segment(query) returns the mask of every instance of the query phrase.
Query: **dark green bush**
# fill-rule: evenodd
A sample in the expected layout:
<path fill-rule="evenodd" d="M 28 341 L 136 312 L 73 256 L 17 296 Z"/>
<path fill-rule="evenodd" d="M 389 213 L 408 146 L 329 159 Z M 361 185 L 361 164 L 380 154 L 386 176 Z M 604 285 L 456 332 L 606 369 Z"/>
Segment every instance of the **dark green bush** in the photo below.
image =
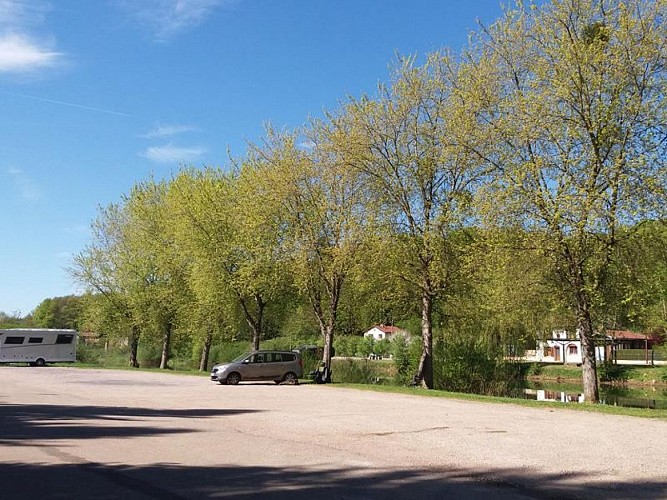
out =
<path fill-rule="evenodd" d="M 608 362 L 605 362 L 598 366 L 598 374 L 600 381 L 607 382 L 624 382 L 628 380 L 628 377 L 626 371 L 623 366 Z"/>
<path fill-rule="evenodd" d="M 440 339 L 434 348 L 436 356 L 434 370 L 435 377 L 434 384 L 436 388 L 450 391 L 491 395 L 505 395 L 519 376 L 520 372 L 514 364 L 503 361 L 502 356 L 481 339 L 469 338 L 455 338 L 448 338 L 445 343 Z"/>
<path fill-rule="evenodd" d="M 390 382 L 392 377 L 392 364 L 385 361 L 372 361 L 364 359 L 346 359 L 342 360 L 334 360 L 332 363 L 332 377 L 334 382 L 343 383 L 371 384 L 386 383 Z"/>
<path fill-rule="evenodd" d="M 527 375 L 532 376 L 538 376 L 543 374 L 544 370 L 544 368 L 542 364 L 538 363 L 531 363 L 528 369 Z"/>

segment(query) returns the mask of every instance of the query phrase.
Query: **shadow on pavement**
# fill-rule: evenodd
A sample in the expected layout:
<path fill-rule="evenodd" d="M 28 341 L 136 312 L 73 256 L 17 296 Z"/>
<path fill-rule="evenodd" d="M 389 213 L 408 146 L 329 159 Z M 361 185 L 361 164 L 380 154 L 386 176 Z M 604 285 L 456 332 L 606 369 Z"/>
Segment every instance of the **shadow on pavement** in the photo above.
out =
<path fill-rule="evenodd" d="M 184 467 L 168 464 L 134 467 L 119 465 L 104 465 L 91 463 L 43 466 L 36 464 L 9 463 L 0 465 L 3 498 L 78 499 L 160 499 L 167 500 L 225 498 L 260 499 L 267 498 L 291 500 L 322 499 L 432 499 L 455 498 L 475 499 L 552 498 L 658 499 L 667 497 L 667 482 L 658 482 L 637 484 L 615 483 L 597 487 L 587 483 L 584 477 L 555 475 L 539 475 L 513 470 L 479 471 L 459 470 L 422 472 L 417 470 L 381 471 L 370 469 L 292 469 L 261 467 Z"/>
<path fill-rule="evenodd" d="M 249 413 L 257 410 L 201 409 L 157 409 L 97 406 L 33 405 L 0 405 L 0 462 L 3 458 L 2 447 L 29 446 L 56 447 L 46 453 L 60 460 L 57 464 L 27 463 L 15 458 L 0 464 L 0 499 L 29 498 L 49 499 L 153 499 L 168 500 L 224 498 L 297 500 L 324 499 L 471 499 L 558 498 L 651 499 L 667 498 L 667 481 L 663 477 L 650 481 L 611 482 L 596 486 L 586 474 L 539 474 L 526 469 L 382 469 L 363 467 L 353 468 L 307 464 L 291 467 L 244 467 L 232 465 L 235 457 L 222 454 L 215 459 L 223 466 L 186 466 L 170 463 L 133 465 L 88 462 L 57 448 L 57 440 L 118 438 L 198 432 L 191 428 L 165 427 L 161 419 L 169 419 L 169 424 L 191 418 L 215 418 Z M 16 449 L 18 458 L 24 456 L 21 449 Z M 266 446 L 271 447 L 271 438 L 267 435 Z"/>
<path fill-rule="evenodd" d="M 191 429 L 161 428 L 136 424 L 157 419 L 178 419 L 218 417 L 253 412 L 257 410 L 203 409 L 153 409 L 129 407 L 43 405 L 29 405 L 7 404 L 0 406 L 0 445 L 22 446 L 45 440 L 74 439 L 90 439 L 114 437 L 132 437 L 190 432 L 195 432 Z M 129 425 L 110 425 L 109 421 L 116 422 L 127 422 Z"/>

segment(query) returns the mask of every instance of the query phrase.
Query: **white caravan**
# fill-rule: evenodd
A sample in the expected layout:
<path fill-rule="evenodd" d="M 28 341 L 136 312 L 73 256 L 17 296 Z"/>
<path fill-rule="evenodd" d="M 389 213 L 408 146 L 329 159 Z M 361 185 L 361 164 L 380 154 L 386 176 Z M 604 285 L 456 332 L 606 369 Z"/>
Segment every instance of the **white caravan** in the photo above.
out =
<path fill-rule="evenodd" d="M 13 329 L 0 329 L 0 363 L 26 362 L 33 366 L 43 366 L 48 362 L 76 362 L 77 331 L 68 329 L 39 329 L 15 328 Z"/>

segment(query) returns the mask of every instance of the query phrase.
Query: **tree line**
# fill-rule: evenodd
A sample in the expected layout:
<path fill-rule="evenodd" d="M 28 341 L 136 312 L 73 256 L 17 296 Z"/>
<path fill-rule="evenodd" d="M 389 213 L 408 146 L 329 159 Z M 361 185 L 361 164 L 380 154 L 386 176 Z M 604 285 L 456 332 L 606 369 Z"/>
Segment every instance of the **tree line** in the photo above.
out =
<path fill-rule="evenodd" d="M 328 367 L 335 334 L 359 331 L 373 323 L 417 320 L 421 351 L 413 381 L 431 389 L 434 383 L 434 334 L 522 338 L 566 324 L 579 331 L 582 341 L 585 400 L 598 401 L 594 344 L 596 334 L 611 326 L 659 327 L 665 325 L 665 210 L 667 123 L 665 96 L 667 4 L 664 0 L 555 0 L 539 5 L 519 3 L 491 25 L 480 27 L 459 55 L 443 49 L 424 58 L 400 57 L 394 64 L 390 81 L 379 86 L 376 95 L 344 99 L 337 108 L 293 131 L 267 129 L 266 135 L 226 168 L 184 168 L 169 179 L 140 181 L 118 202 L 101 209 L 92 224 L 92 242 L 72 261 L 71 275 L 92 293 L 84 311 L 89 325 L 127 337 L 134 366 L 140 340 L 160 338 L 162 368 L 167 366 L 174 339 L 188 339 L 201 347 L 201 364 L 205 369 L 212 342 L 247 332 L 255 349 L 266 338 L 289 328 L 320 331 Z"/>

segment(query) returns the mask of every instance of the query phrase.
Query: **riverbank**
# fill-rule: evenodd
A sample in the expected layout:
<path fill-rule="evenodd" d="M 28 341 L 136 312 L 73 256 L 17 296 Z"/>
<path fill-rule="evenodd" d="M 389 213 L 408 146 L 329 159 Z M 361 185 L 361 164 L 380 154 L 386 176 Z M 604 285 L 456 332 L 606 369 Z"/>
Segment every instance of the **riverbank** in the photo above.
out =
<path fill-rule="evenodd" d="M 661 366 L 612 365 L 612 369 L 608 370 L 598 367 L 598 374 L 602 384 L 635 386 L 636 387 L 653 387 L 667 388 L 667 367 Z M 526 377 L 530 382 L 545 383 L 551 383 L 580 384 L 582 379 L 582 368 L 574 365 L 541 365 L 531 369 Z"/>

